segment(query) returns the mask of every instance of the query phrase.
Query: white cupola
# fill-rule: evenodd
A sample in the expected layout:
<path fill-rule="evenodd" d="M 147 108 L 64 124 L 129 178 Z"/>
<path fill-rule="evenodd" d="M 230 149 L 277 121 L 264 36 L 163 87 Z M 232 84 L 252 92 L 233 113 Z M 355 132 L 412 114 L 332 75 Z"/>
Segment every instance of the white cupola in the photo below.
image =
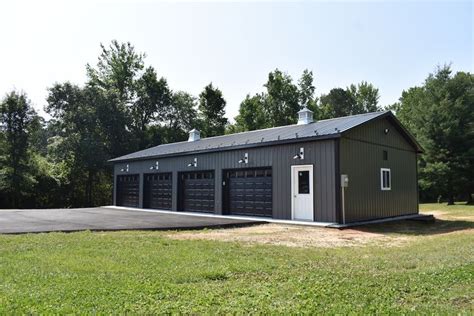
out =
<path fill-rule="evenodd" d="M 306 107 L 304 108 L 298 112 L 298 120 L 297 124 L 299 125 L 313 123 L 313 112 Z"/>
<path fill-rule="evenodd" d="M 200 131 L 196 129 L 192 129 L 189 133 L 189 135 L 188 142 L 192 142 L 200 140 Z"/>

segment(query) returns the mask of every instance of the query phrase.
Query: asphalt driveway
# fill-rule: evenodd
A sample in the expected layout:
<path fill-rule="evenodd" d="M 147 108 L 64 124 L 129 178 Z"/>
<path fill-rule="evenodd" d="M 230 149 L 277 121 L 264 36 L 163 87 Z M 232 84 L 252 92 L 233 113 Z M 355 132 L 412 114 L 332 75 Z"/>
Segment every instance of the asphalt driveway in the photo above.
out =
<path fill-rule="evenodd" d="M 0 233 L 4 234 L 9 233 L 30 233 L 61 231 L 66 232 L 88 230 L 98 231 L 129 230 L 162 230 L 216 228 L 230 226 L 243 226 L 258 223 L 250 220 L 243 220 L 213 217 L 207 217 L 164 213 L 148 212 L 137 210 L 100 207 L 98 208 L 59 209 L 21 210 L 0 210 Z"/>

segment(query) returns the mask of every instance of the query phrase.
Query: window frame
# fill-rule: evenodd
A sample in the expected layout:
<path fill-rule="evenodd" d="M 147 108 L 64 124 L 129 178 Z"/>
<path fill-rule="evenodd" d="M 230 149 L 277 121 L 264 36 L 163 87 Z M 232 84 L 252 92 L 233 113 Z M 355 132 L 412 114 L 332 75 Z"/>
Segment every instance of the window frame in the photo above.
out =
<path fill-rule="evenodd" d="M 298 189 L 298 194 L 311 194 L 310 173 L 310 171 L 308 170 L 300 170 L 302 171 L 298 171 L 298 185 L 297 183 Z M 305 175 L 304 178 L 305 179 L 302 179 L 302 175 L 303 173 L 308 176 L 307 177 L 307 180 Z M 307 183 L 302 182 L 301 180 L 303 180 L 307 181 Z"/>
<path fill-rule="evenodd" d="M 380 181 L 381 190 L 384 191 L 390 191 L 391 189 L 392 176 L 391 175 L 391 169 L 389 168 L 381 168 L 380 171 Z M 388 181 L 387 186 L 384 187 L 384 173 L 387 172 L 388 172 Z"/>

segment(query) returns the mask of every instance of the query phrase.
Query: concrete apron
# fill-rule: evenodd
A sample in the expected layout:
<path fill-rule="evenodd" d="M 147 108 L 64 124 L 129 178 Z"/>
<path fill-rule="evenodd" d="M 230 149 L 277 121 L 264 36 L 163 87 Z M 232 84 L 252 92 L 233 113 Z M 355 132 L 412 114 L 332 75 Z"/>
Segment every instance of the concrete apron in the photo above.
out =
<path fill-rule="evenodd" d="M 276 223 L 283 224 L 302 225 L 309 226 L 328 227 L 331 225 L 336 225 L 337 223 L 318 222 L 308 221 L 286 220 L 275 219 L 269 218 L 249 216 L 245 216 L 223 215 L 213 214 L 194 212 L 181 212 L 163 210 L 138 208 L 117 206 L 103 206 L 103 208 L 113 208 L 117 209 L 134 211 L 147 212 L 169 214 L 187 216 L 194 216 L 216 218 L 221 218 L 243 220 L 248 220 L 265 223 Z"/>
<path fill-rule="evenodd" d="M 435 218 L 430 214 L 417 214 L 397 216 L 388 218 L 377 219 L 343 224 L 327 222 L 300 221 L 298 220 L 286 220 L 248 216 L 243 216 L 225 215 L 191 212 L 179 212 L 163 210 L 138 208 L 117 206 L 112 205 L 110 206 L 103 206 L 103 208 L 112 208 L 126 210 L 145 212 L 169 214 L 187 216 L 192 216 L 216 218 L 221 218 L 243 220 L 250 220 L 265 223 L 271 223 L 295 225 L 309 226 L 333 228 L 342 229 L 365 225 L 383 223 L 395 221 L 406 220 L 435 221 Z"/>

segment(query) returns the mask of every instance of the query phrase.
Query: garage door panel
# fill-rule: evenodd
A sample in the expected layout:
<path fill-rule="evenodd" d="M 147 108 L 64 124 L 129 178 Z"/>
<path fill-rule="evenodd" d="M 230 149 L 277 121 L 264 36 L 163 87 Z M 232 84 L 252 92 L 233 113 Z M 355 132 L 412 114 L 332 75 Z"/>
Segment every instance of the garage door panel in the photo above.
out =
<path fill-rule="evenodd" d="M 135 207 L 139 207 L 139 175 L 118 175 L 117 178 L 116 199 L 116 203 L 118 206 Z"/>
<path fill-rule="evenodd" d="M 226 200 L 225 207 L 227 212 L 233 215 L 240 215 L 263 216 L 272 217 L 272 177 L 270 168 L 263 168 L 261 169 L 237 170 L 224 171 L 224 175 L 227 184 L 225 188 L 226 192 Z"/>
<path fill-rule="evenodd" d="M 144 177 L 144 207 L 147 208 L 158 209 L 171 210 L 172 202 L 172 173 L 159 173 L 157 174 L 146 174 Z"/>
<path fill-rule="evenodd" d="M 214 213 L 215 197 L 215 185 L 214 172 L 210 171 L 205 171 L 203 172 L 189 172 L 180 174 L 180 210 L 185 211 Z"/>

